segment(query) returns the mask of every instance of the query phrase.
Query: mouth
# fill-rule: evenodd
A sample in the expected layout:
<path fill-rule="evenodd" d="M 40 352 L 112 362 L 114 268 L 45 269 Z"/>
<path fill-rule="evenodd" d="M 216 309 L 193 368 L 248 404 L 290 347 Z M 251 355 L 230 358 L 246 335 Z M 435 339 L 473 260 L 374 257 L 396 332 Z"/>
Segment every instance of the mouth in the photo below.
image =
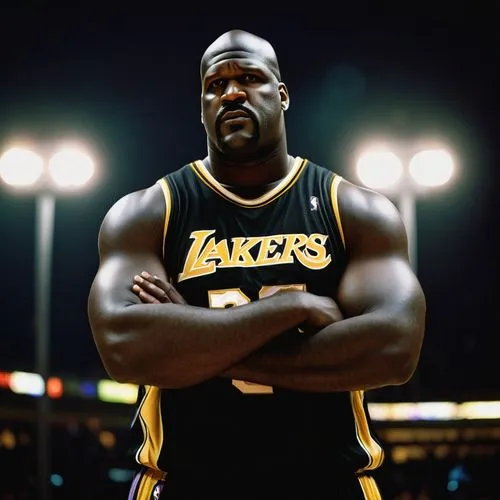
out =
<path fill-rule="evenodd" d="M 223 122 L 232 122 L 239 121 L 247 119 L 251 119 L 250 118 L 249 114 L 244 111 L 240 110 L 235 110 L 233 111 L 227 111 L 222 115 L 221 120 Z"/>
<path fill-rule="evenodd" d="M 216 127 L 218 138 L 218 140 L 222 142 L 229 139 L 232 134 L 236 134 L 246 138 L 245 140 L 250 140 L 251 137 L 258 137 L 258 123 L 251 111 L 246 110 L 244 107 L 234 106 L 228 106 L 222 110 L 216 121 Z"/>

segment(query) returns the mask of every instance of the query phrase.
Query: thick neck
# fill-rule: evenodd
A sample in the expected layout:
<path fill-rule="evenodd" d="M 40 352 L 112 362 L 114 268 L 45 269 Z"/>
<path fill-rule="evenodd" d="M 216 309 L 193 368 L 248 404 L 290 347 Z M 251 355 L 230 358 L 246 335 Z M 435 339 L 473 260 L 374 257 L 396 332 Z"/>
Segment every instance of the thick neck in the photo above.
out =
<path fill-rule="evenodd" d="M 251 160 L 247 162 L 229 160 L 223 157 L 216 151 L 209 148 L 209 154 L 203 161 L 204 165 L 216 180 L 230 190 L 266 191 L 271 189 L 285 177 L 289 172 L 293 165 L 294 158 L 288 154 L 285 147 L 278 149 L 267 155 L 255 160 Z"/>

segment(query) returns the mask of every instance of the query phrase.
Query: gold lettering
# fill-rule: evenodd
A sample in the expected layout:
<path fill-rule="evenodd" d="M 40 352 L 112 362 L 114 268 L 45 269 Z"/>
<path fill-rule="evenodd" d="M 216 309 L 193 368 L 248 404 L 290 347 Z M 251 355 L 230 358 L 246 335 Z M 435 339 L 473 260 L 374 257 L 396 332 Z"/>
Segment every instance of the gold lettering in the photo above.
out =
<path fill-rule="evenodd" d="M 249 252 L 253 247 L 261 242 L 261 237 L 254 237 L 246 238 L 238 237 L 236 238 L 232 238 L 233 247 L 230 262 L 227 267 L 251 267 L 255 265 L 255 262 L 252 256 Z"/>
<path fill-rule="evenodd" d="M 278 245 L 282 244 L 283 236 L 268 236 L 262 238 L 260 249 L 256 262 L 256 266 L 261 266 L 279 263 L 282 254 L 277 251 L 275 255 L 271 255 L 277 250 Z"/>
<path fill-rule="evenodd" d="M 300 251 L 300 247 L 306 244 L 308 239 L 306 235 L 302 234 L 290 234 L 285 236 L 285 241 L 286 239 L 285 247 L 283 251 L 283 256 L 279 263 L 293 263 L 294 261 L 293 255 L 297 253 L 296 250 Z"/>
<path fill-rule="evenodd" d="M 326 251 L 325 244 L 328 237 L 326 235 L 316 234 L 311 234 L 308 239 L 305 247 L 303 250 L 294 247 L 297 258 L 303 265 L 311 269 L 322 269 L 328 265 L 331 261 L 331 255 L 326 255 Z M 311 251 L 316 255 L 311 255 Z"/>
<path fill-rule="evenodd" d="M 193 277 L 206 275 L 215 272 L 215 262 L 204 263 L 199 259 L 200 254 L 204 251 L 203 247 L 204 243 L 208 237 L 216 231 L 214 230 L 201 230 L 192 232 L 190 238 L 194 240 L 190 248 L 186 258 L 183 270 L 178 277 L 179 282 Z"/>
<path fill-rule="evenodd" d="M 206 258 L 215 259 L 220 259 L 220 266 L 225 266 L 229 262 L 230 258 L 229 254 L 228 243 L 226 239 L 224 239 L 217 243 L 213 251 L 213 255 L 210 255 Z"/>
<path fill-rule="evenodd" d="M 309 235 L 301 234 L 292 234 L 255 237 L 235 237 L 230 240 L 222 239 L 218 243 L 213 235 L 216 230 L 201 230 L 192 232 L 190 236 L 192 242 L 187 254 L 183 269 L 178 278 L 179 281 L 215 273 L 217 268 L 240 267 L 254 267 L 270 265 L 290 264 L 298 261 L 307 268 L 316 270 L 325 268 L 333 259 L 325 247 L 329 236 L 317 233 Z M 257 251 L 255 259 L 250 252 L 253 248 Z M 282 253 L 278 250 L 282 246 Z"/>

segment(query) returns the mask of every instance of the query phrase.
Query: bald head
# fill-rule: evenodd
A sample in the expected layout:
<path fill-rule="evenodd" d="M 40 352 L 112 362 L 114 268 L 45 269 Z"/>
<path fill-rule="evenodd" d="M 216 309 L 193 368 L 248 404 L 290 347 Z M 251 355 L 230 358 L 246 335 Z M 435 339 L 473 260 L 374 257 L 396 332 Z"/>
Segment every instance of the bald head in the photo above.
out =
<path fill-rule="evenodd" d="M 276 54 L 271 44 L 265 39 L 242 30 L 230 30 L 218 37 L 206 50 L 202 57 L 200 65 L 200 74 L 202 81 L 208 68 L 217 63 L 228 59 L 239 58 L 248 58 L 257 59 L 264 63 L 273 74 L 280 80 L 280 72 Z"/>

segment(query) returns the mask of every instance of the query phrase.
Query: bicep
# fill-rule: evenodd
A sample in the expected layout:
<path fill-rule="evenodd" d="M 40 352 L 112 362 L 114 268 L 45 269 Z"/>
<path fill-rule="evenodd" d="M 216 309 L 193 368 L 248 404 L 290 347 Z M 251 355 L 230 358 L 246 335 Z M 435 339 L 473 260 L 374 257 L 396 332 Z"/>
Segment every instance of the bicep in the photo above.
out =
<path fill-rule="evenodd" d="M 144 271 L 157 275 L 163 280 L 167 280 L 162 254 L 163 216 L 156 208 L 162 204 L 157 202 L 160 192 L 151 189 L 140 193 L 135 193 L 126 197 L 115 204 L 105 217 L 98 236 L 99 256 L 99 268 L 92 284 L 89 297 L 89 314 L 91 322 L 95 324 L 102 320 L 116 315 L 128 305 L 140 303 L 140 300 L 132 290 L 134 276 Z"/>
<path fill-rule="evenodd" d="M 345 316 L 350 317 L 370 312 L 383 311 L 398 313 L 412 312 L 415 308 L 421 307 L 423 297 L 421 288 L 406 258 L 402 255 L 397 254 L 381 255 L 370 258 L 357 259 L 348 265 L 338 291 L 338 302 Z"/>
<path fill-rule="evenodd" d="M 337 300 L 345 316 L 356 316 L 367 312 L 380 310 L 394 312 L 399 311 L 403 317 L 414 318 L 415 314 L 420 318 L 425 309 L 424 296 L 419 282 L 409 262 L 407 236 L 403 222 L 397 209 L 388 199 L 379 193 L 357 188 L 346 183 L 341 201 L 345 214 L 344 218 L 348 259 L 347 266 L 339 287 Z"/>

